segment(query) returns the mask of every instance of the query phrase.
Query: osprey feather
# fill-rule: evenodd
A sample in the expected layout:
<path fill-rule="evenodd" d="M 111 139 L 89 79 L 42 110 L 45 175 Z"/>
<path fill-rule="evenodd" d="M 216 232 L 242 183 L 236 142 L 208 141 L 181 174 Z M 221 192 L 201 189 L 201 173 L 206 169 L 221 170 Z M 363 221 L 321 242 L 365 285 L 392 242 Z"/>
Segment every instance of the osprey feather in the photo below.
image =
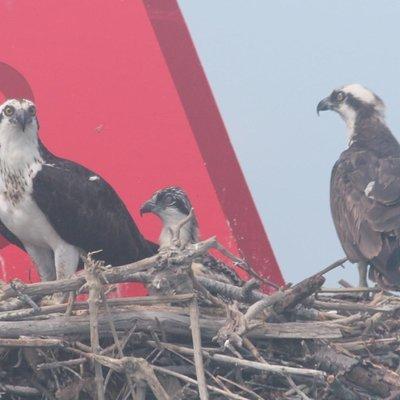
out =
<path fill-rule="evenodd" d="M 400 145 L 386 125 L 384 114 L 384 105 L 381 99 L 369 90 L 358 84 L 352 84 L 335 90 L 318 104 L 317 111 L 333 110 L 341 116 L 347 125 L 349 140 L 348 148 L 340 156 L 333 168 L 331 177 L 330 200 L 333 219 L 341 243 L 349 261 L 361 263 L 361 270 L 370 264 L 370 277 L 383 287 L 392 289 L 400 287 Z"/>
<path fill-rule="evenodd" d="M 71 276 L 77 269 L 81 252 L 99 251 L 96 257 L 115 266 L 138 260 L 154 254 L 156 250 L 155 245 L 145 240 L 138 229 L 125 206 L 111 186 L 95 173 L 74 162 L 56 157 L 46 149 L 38 137 L 38 123 L 35 106 L 31 101 L 10 99 L 0 106 L 0 233 L 7 239 L 27 252 L 35 263 L 42 280 L 52 280 Z"/>

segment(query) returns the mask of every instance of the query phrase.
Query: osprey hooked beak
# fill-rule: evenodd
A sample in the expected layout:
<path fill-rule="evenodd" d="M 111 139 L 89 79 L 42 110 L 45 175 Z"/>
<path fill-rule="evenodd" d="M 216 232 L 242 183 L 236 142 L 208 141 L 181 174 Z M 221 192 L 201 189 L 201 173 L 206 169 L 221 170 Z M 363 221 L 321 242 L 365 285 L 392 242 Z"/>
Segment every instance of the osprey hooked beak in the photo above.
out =
<path fill-rule="evenodd" d="M 28 111 L 26 110 L 20 109 L 15 112 L 15 119 L 22 129 L 22 131 L 25 131 L 26 125 L 30 122 L 31 122 L 32 117 Z"/>
<path fill-rule="evenodd" d="M 140 209 L 140 215 L 143 216 L 143 214 L 148 213 L 149 213 L 153 212 L 156 206 L 153 200 L 151 199 L 150 199 L 143 204 Z"/>
<path fill-rule="evenodd" d="M 331 110 L 333 105 L 330 99 L 330 97 L 326 97 L 318 103 L 317 108 L 317 112 L 318 116 L 321 110 L 322 111 Z"/>

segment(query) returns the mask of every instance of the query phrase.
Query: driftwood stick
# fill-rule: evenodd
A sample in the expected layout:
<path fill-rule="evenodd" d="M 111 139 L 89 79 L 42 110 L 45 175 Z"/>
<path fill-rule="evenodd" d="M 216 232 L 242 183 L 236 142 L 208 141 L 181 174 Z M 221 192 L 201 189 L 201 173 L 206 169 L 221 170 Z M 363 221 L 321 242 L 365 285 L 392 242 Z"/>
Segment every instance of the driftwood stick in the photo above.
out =
<path fill-rule="evenodd" d="M 246 298 L 243 298 L 243 293 L 242 288 L 229 284 L 213 280 L 200 276 L 196 277 L 197 281 L 205 287 L 208 291 L 214 295 L 219 294 L 223 296 L 234 300 L 243 301 L 251 303 L 260 300 L 269 298 L 269 296 L 258 291 L 254 290 L 246 293 Z"/>
<path fill-rule="evenodd" d="M 279 301 L 281 301 L 285 296 L 285 292 L 281 292 L 279 291 L 271 295 L 267 298 L 260 300 L 249 307 L 245 315 L 246 319 L 249 320 L 256 319 L 259 315 L 262 312 L 267 308 L 274 305 L 275 304 Z"/>
<path fill-rule="evenodd" d="M 338 282 L 342 287 L 347 288 L 353 288 L 353 285 L 352 285 L 345 280 L 344 279 L 340 279 Z"/>
<path fill-rule="evenodd" d="M 56 347 L 61 347 L 65 346 L 65 341 L 58 339 L 50 338 L 46 339 L 38 338 L 22 337 L 18 339 L 10 339 L 0 338 L 0 347 L 24 347 L 22 348 L 31 347 L 47 348 Z"/>
<path fill-rule="evenodd" d="M 369 288 L 361 287 L 352 287 L 348 288 L 322 288 L 318 291 L 321 293 L 336 293 L 341 294 L 350 293 L 354 293 L 375 292 L 382 292 L 382 288 L 373 287 Z"/>
<path fill-rule="evenodd" d="M 16 310 L 0 312 L 0 321 L 17 320 L 31 316 L 46 315 L 56 313 L 66 313 L 66 316 L 70 316 L 67 312 L 68 307 L 71 307 L 71 311 L 82 310 L 88 309 L 89 307 L 87 302 L 75 302 L 71 304 L 62 304 L 40 307 L 40 312 L 35 312 L 32 308 L 26 309 Z M 122 307 L 134 305 L 152 305 L 184 302 L 189 301 L 193 298 L 193 294 L 179 294 L 177 295 L 156 296 L 136 297 L 130 297 L 110 299 L 107 300 L 109 306 L 114 307 Z"/>
<path fill-rule="evenodd" d="M 87 362 L 87 358 L 81 357 L 82 358 L 73 359 L 69 360 L 52 362 L 48 363 L 38 364 L 37 366 L 37 370 L 53 369 L 62 367 L 66 367 L 78 365 L 82 364 L 86 362 Z"/>
<path fill-rule="evenodd" d="M 314 275 L 323 275 L 340 266 L 344 266 L 342 265 L 349 259 L 346 257 L 343 258 L 338 260 L 328 266 L 316 274 Z"/>
<path fill-rule="evenodd" d="M 109 317 L 109 321 L 110 329 L 111 330 L 114 341 L 115 344 L 118 351 L 119 358 L 123 358 L 124 357 L 123 350 L 122 346 L 119 340 L 117 332 L 113 321 L 111 317 L 111 312 L 107 302 L 107 299 L 103 292 L 101 294 L 102 301 L 106 311 L 107 316 Z M 132 378 L 130 374 L 126 370 L 124 371 L 128 384 L 129 388 L 132 398 L 132 400 L 135 400 L 135 393 Z"/>
<path fill-rule="evenodd" d="M 209 396 L 208 394 L 204 368 L 202 349 L 200 328 L 199 325 L 199 310 L 196 297 L 194 298 L 191 303 L 189 307 L 191 328 L 193 344 L 194 352 L 194 358 L 199 391 L 200 399 L 203 400 L 208 400 Z"/>
<path fill-rule="evenodd" d="M 317 370 L 313 369 L 303 368 L 299 368 L 276 365 L 263 363 L 241 359 L 221 354 L 209 354 L 208 357 L 213 360 L 229 364 L 237 365 L 264 371 L 282 374 L 289 374 L 309 376 L 320 378 L 324 378 L 326 374 L 322 371 Z"/>
<path fill-rule="evenodd" d="M 213 354 L 203 349 L 203 355 L 215 361 L 233 365 L 247 367 L 268 372 L 278 373 L 283 375 L 288 374 L 301 375 L 321 378 L 323 378 L 327 375 L 323 371 L 305 368 L 299 368 L 276 365 L 263 363 L 241 359 L 221 354 Z M 162 342 L 161 344 L 163 348 L 194 356 L 194 350 L 184 346 L 179 346 Z M 158 345 L 153 341 L 148 341 L 148 343 L 154 346 Z"/>
<path fill-rule="evenodd" d="M 69 316 L 71 315 L 74 307 L 74 304 L 76 300 L 77 292 L 75 291 L 71 291 L 70 293 L 69 291 L 69 296 L 66 309 L 65 312 L 66 315 Z"/>
<path fill-rule="evenodd" d="M 363 350 L 369 347 L 373 347 L 378 348 L 388 346 L 386 345 L 396 344 L 400 343 L 400 338 L 394 337 L 389 338 L 377 339 L 372 339 L 360 340 L 348 342 L 341 343 L 340 346 L 348 350 L 354 351 Z"/>
<path fill-rule="evenodd" d="M 314 307 L 330 310 L 344 311 L 363 312 L 371 313 L 382 312 L 391 312 L 394 310 L 378 307 L 372 307 L 367 305 L 361 304 L 348 303 L 343 301 L 339 302 L 326 302 L 318 300 L 314 300 L 313 303 Z"/>
<path fill-rule="evenodd" d="M 19 386 L 0 383 L 0 391 L 5 391 L 3 392 L 11 394 L 15 395 L 26 396 L 32 397 L 30 396 L 37 396 L 41 394 L 41 393 L 38 389 L 30 387 L 24 386 Z"/>
<path fill-rule="evenodd" d="M 88 298 L 90 318 L 90 334 L 91 350 L 96 356 L 101 350 L 99 342 L 98 310 L 101 299 L 102 288 L 100 275 L 101 273 L 100 269 L 102 266 L 100 262 L 92 260 L 90 254 L 85 259 L 85 267 L 86 279 L 89 290 L 89 298 Z M 95 372 L 95 379 L 97 390 L 97 400 L 105 400 L 104 387 L 104 383 L 101 364 L 95 360 L 94 364 Z"/>
<path fill-rule="evenodd" d="M 319 290 L 324 283 L 325 279 L 320 273 L 302 281 L 291 288 L 285 292 L 285 298 L 274 306 L 274 312 L 280 313 L 289 309 L 290 309 L 303 301 L 312 294 Z"/>
<path fill-rule="evenodd" d="M 11 289 L 13 289 L 16 294 L 17 298 L 29 305 L 31 306 L 34 312 L 38 312 L 39 311 L 39 307 L 38 306 L 33 299 L 26 294 L 21 291 L 20 288 L 23 288 L 24 284 L 21 282 L 17 280 L 13 281 L 11 281 L 9 285 L 10 285 Z"/>
<path fill-rule="evenodd" d="M 233 261 L 236 266 L 240 268 L 244 271 L 251 277 L 256 279 L 260 282 L 268 286 L 270 286 L 277 290 L 281 287 L 268 279 L 262 276 L 255 271 L 250 264 L 249 265 L 246 261 L 239 258 L 232 254 L 232 253 L 219 243 L 218 243 L 216 249 L 222 254 Z"/>
<path fill-rule="evenodd" d="M 261 312 L 270 307 L 272 307 L 274 313 L 281 313 L 291 308 L 300 303 L 309 296 L 317 291 L 321 287 L 325 280 L 325 278 L 321 275 L 315 275 L 305 280 L 291 288 L 281 292 L 277 292 L 266 298 L 261 300 L 249 307 L 249 308 L 245 315 L 248 321 L 257 318 Z"/>
<path fill-rule="evenodd" d="M 159 331 L 155 318 L 159 319 L 165 332 L 174 336 L 185 336 L 190 335 L 190 320 L 188 316 L 182 314 L 182 308 L 167 306 L 161 307 L 151 306 L 144 307 L 136 306 L 126 310 L 113 310 L 112 318 L 117 330 L 127 330 L 132 326 L 132 322 L 136 321 L 138 330 L 146 332 Z M 90 331 L 90 319 L 88 315 L 68 316 L 55 316 L 50 319 L 33 321 L 0 321 L 0 337 L 7 338 L 17 338 L 23 335 L 46 336 L 51 332 L 53 336 L 72 335 L 88 335 Z M 270 323 L 261 325 L 247 333 L 248 338 L 261 339 L 271 338 L 310 339 L 314 338 L 326 339 L 341 338 L 342 336 L 339 329 L 334 327 L 331 322 L 289 322 L 287 323 Z M 223 317 L 210 317 L 202 313 L 200 320 L 201 333 L 203 338 L 212 339 L 225 322 Z M 101 311 L 98 315 L 99 331 L 102 336 L 110 336 L 108 317 Z"/>

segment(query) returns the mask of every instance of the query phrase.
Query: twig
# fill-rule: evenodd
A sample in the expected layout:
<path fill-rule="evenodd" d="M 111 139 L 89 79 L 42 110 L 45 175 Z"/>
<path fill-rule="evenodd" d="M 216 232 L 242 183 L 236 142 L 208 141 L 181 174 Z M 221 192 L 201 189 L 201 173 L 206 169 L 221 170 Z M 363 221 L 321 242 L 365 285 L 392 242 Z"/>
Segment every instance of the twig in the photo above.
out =
<path fill-rule="evenodd" d="M 199 324 L 199 310 L 196 297 L 192 301 L 189 307 L 191 328 L 193 344 L 195 365 L 199 391 L 200 399 L 203 400 L 208 400 L 209 396 L 208 394 L 205 376 L 201 341 L 201 336 Z"/>
<path fill-rule="evenodd" d="M 48 363 L 38 364 L 37 366 L 37 370 L 53 369 L 62 367 L 79 365 L 85 363 L 87 360 L 87 358 L 81 358 L 73 359 L 69 360 L 52 362 Z"/>
<path fill-rule="evenodd" d="M 0 383 L 0 391 L 11 394 L 23 396 L 36 396 L 40 395 L 40 391 L 38 389 L 30 387 L 24 386 L 11 385 L 7 384 Z"/>
<path fill-rule="evenodd" d="M 119 358 L 124 358 L 123 349 L 119 340 L 115 326 L 112 320 L 111 315 L 110 309 L 108 305 L 106 296 L 102 291 L 101 294 L 101 298 L 107 314 L 109 318 L 109 322 L 110 328 L 111 331 L 113 336 L 114 342 L 118 351 Z M 124 371 L 125 373 L 129 388 L 132 398 L 132 400 L 135 400 L 133 383 L 132 378 L 128 372 Z"/>
<path fill-rule="evenodd" d="M 311 400 L 295 383 L 291 377 L 287 375 L 286 378 L 289 383 L 289 384 L 295 391 L 303 400 Z"/>
<path fill-rule="evenodd" d="M 38 348 L 43 347 L 41 348 L 61 347 L 65 346 L 65 341 L 60 339 L 48 338 L 49 339 L 39 338 L 22 337 L 18 339 L 12 339 L 0 338 L 0 347 L 8 347 L 13 348 L 11 347 L 25 348 L 29 347 L 34 348 Z"/>
<path fill-rule="evenodd" d="M 361 304 L 357 304 L 344 302 L 336 303 L 326 302 L 318 300 L 313 301 L 313 305 L 316 307 L 325 309 L 330 310 L 344 311 L 363 312 L 373 313 L 380 312 L 390 312 L 394 310 L 392 310 L 383 308 L 373 307 L 367 305 Z"/>
<path fill-rule="evenodd" d="M 236 382 L 230 380 L 225 377 L 220 375 L 218 378 L 232 385 L 236 386 L 247 393 L 255 397 L 256 399 L 261 400 L 266 400 L 253 391 L 244 386 L 239 384 Z"/>
<path fill-rule="evenodd" d="M 353 286 L 345 280 L 344 279 L 340 279 L 338 282 L 339 284 L 345 288 L 352 288 Z"/>
<path fill-rule="evenodd" d="M 369 288 L 359 287 L 354 287 L 350 288 L 322 288 L 318 291 L 321 293 L 355 293 L 374 292 L 382 292 L 382 289 L 380 288 L 373 287 Z"/>
<path fill-rule="evenodd" d="M 262 312 L 267 308 L 274 305 L 275 304 L 279 301 L 281 301 L 285 296 L 285 292 L 276 292 L 267 298 L 260 300 L 249 307 L 245 315 L 246 319 L 250 321 L 251 320 L 257 318 L 261 312 Z"/>
<path fill-rule="evenodd" d="M 26 294 L 22 292 L 24 285 L 18 281 L 11 281 L 10 284 L 11 289 L 16 293 L 18 299 L 19 299 L 32 307 L 33 311 L 36 313 L 40 311 L 40 309 L 38 305 L 33 301 L 33 299 Z M 22 291 L 21 289 L 17 286 L 21 286 Z"/>
<path fill-rule="evenodd" d="M 133 305 L 151 305 L 171 303 L 177 303 L 190 301 L 193 297 L 193 294 L 181 294 L 177 295 L 157 296 L 135 297 L 108 299 L 108 305 L 112 307 L 121 307 Z M 56 313 L 64 313 L 68 316 L 67 309 L 70 305 L 66 304 L 60 304 L 58 305 L 44 306 L 40 308 L 40 312 L 36 313 L 33 309 L 25 309 L 0 312 L 0 321 L 15 320 L 19 320 L 23 318 L 35 315 L 35 316 L 46 315 Z M 88 302 L 74 302 L 71 306 L 72 311 L 89 309 Z"/>
<path fill-rule="evenodd" d="M 102 288 L 100 280 L 100 273 L 101 263 L 92 260 L 90 254 L 85 259 L 85 265 L 86 279 L 89 290 L 89 298 L 88 298 L 90 318 L 90 339 L 92 352 L 96 355 L 100 352 L 98 321 L 98 310 L 101 299 L 101 294 Z M 94 362 L 95 374 L 95 379 L 97 390 L 97 400 L 105 400 L 104 389 L 104 383 L 101 364 L 95 360 Z"/>
<path fill-rule="evenodd" d="M 211 354 L 210 352 L 203 350 L 203 356 L 211 359 L 215 361 L 240 366 L 247 367 L 268 372 L 283 374 L 289 374 L 309 376 L 313 377 L 322 378 L 326 376 L 325 372 L 313 369 L 289 367 L 263 363 L 241 359 L 234 357 L 228 356 L 221 354 Z M 168 349 L 172 349 L 178 352 L 182 352 L 183 354 L 187 354 L 194 355 L 194 350 L 190 348 L 182 346 L 178 346 L 166 343 L 162 343 L 162 346 Z M 155 342 L 149 341 L 148 343 L 155 345 Z"/>
<path fill-rule="evenodd" d="M 349 259 L 346 257 L 343 258 L 338 260 L 328 266 L 316 274 L 313 275 L 323 275 L 340 266 L 344 266 L 342 265 Z"/>
<path fill-rule="evenodd" d="M 203 285 L 210 292 L 215 295 L 220 295 L 224 297 L 240 301 L 246 300 L 244 301 L 251 303 L 259 300 L 268 298 L 269 296 L 258 291 L 254 290 L 248 293 L 247 299 L 243 299 L 243 293 L 242 288 L 229 284 L 213 280 L 200 276 L 196 277 L 197 281 Z"/>
<path fill-rule="evenodd" d="M 76 291 L 72 291 L 69 293 L 69 297 L 65 313 L 68 316 L 70 316 L 72 313 L 77 294 Z"/>

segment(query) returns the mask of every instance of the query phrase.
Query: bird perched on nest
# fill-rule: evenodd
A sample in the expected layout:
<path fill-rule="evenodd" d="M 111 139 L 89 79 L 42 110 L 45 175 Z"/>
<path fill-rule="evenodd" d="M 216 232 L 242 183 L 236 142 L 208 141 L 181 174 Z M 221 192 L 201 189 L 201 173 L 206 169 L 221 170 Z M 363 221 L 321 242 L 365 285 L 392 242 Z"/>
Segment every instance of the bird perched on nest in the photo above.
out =
<path fill-rule="evenodd" d="M 141 214 L 148 213 L 152 213 L 158 216 L 162 220 L 163 224 L 159 240 L 160 249 L 169 248 L 174 245 L 173 240 L 173 234 L 177 228 L 189 215 L 193 208 L 187 195 L 181 188 L 175 187 L 167 187 L 154 193 L 152 197 L 144 203 L 140 210 Z M 200 276 L 205 276 L 223 282 L 240 286 L 242 281 L 233 270 L 223 263 L 210 255 L 205 255 L 200 259 L 195 261 L 192 265 L 192 269 L 195 275 Z M 183 249 L 189 244 L 199 242 L 199 230 L 197 220 L 193 212 L 192 217 L 181 227 L 180 234 L 180 244 Z"/>
<path fill-rule="evenodd" d="M 57 157 L 47 150 L 38 137 L 39 126 L 35 106 L 31 101 L 11 99 L 0 105 L 0 233 L 8 240 L 28 253 L 37 267 L 41 279 L 45 281 L 69 277 L 77 270 L 81 252 L 99 251 L 94 257 L 114 265 L 121 265 L 147 257 L 155 253 L 158 247 L 143 238 L 125 206 L 111 186 L 98 175 L 77 163 Z"/>
<path fill-rule="evenodd" d="M 360 277 L 360 286 L 367 286 L 366 274 L 368 265 L 370 265 L 370 278 L 384 288 L 391 289 L 400 288 L 400 145 L 387 126 L 385 121 L 383 101 L 375 94 L 359 84 L 351 84 L 334 90 L 329 96 L 319 102 L 317 112 L 328 110 L 336 111 L 346 123 L 348 134 L 348 147 L 340 156 L 333 168 L 331 177 L 330 200 L 333 219 L 341 243 L 346 254 L 350 261 L 359 263 Z"/>

